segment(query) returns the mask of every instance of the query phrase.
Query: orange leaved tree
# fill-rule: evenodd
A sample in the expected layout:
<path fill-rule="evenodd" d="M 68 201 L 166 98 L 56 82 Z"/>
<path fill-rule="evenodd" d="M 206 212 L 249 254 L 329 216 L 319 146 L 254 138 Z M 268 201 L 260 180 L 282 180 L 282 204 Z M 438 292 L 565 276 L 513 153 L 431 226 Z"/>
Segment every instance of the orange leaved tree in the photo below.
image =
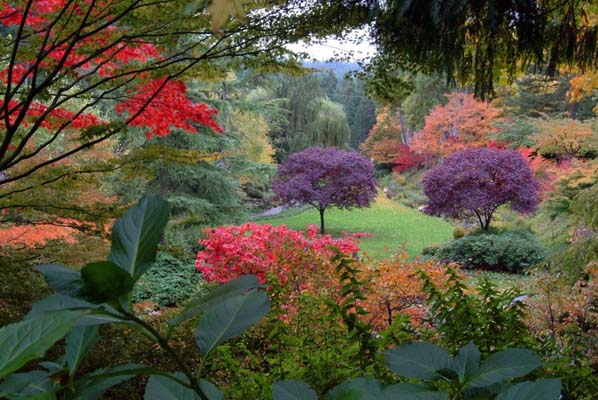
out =
<path fill-rule="evenodd" d="M 420 154 L 424 154 L 431 158 L 441 158 L 449 155 L 457 151 L 472 147 L 485 147 L 489 140 L 488 134 L 496 132 L 495 124 L 501 120 L 501 110 L 484 101 L 474 98 L 472 94 L 456 92 L 449 95 L 447 104 L 435 107 L 425 119 L 424 127 L 413 139 L 411 145 L 412 149 Z"/>

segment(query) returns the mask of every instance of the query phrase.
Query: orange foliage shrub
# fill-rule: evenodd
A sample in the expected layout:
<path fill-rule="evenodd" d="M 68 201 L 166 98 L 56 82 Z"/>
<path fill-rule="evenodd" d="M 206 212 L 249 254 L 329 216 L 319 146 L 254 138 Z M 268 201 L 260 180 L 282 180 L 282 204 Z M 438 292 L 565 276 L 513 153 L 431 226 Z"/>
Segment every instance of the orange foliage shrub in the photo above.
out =
<path fill-rule="evenodd" d="M 365 142 L 361 145 L 361 149 L 365 154 L 379 163 L 393 163 L 396 158 L 400 153 L 401 145 L 406 144 L 408 138 L 403 137 L 401 124 L 399 116 L 386 108 L 376 116 L 376 122 L 369 133 Z"/>
<path fill-rule="evenodd" d="M 420 325 L 427 312 L 425 305 L 425 297 L 422 291 L 422 283 L 416 272 L 422 269 L 438 286 L 446 281 L 445 269 L 433 261 L 409 261 L 407 253 L 403 252 L 394 260 L 385 260 L 366 271 L 368 286 L 367 298 L 364 302 L 364 308 L 370 312 L 370 323 L 381 331 L 391 325 L 395 316 L 399 313 L 408 314 L 414 325 Z"/>
<path fill-rule="evenodd" d="M 64 220 L 56 222 L 57 224 L 16 225 L 14 225 L 0 229 L 0 247 L 9 247 L 14 249 L 35 248 L 43 245 L 52 240 L 62 240 L 70 244 L 75 243 L 75 235 L 78 231 L 70 226 L 69 221 Z"/>

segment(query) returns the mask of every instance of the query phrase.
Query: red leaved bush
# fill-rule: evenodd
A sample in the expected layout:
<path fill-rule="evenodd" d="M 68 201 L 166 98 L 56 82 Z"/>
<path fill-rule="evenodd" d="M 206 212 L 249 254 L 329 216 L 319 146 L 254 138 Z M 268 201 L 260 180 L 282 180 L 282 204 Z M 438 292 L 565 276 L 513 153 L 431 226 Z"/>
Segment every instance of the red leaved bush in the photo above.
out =
<path fill-rule="evenodd" d="M 255 223 L 248 223 L 240 226 L 227 226 L 205 229 L 206 237 L 198 242 L 206 248 L 197 254 L 196 267 L 207 281 L 223 283 L 246 274 L 256 274 L 263 284 L 270 276 L 275 277 L 284 285 L 291 285 L 300 289 L 305 289 L 310 285 L 308 281 L 309 276 L 331 260 L 336 253 L 332 246 L 347 254 L 354 254 L 360 250 L 353 239 L 334 239 L 329 235 L 317 235 L 317 226 L 310 226 L 306 235 L 302 232 L 289 229 L 285 226 L 259 225 Z"/>

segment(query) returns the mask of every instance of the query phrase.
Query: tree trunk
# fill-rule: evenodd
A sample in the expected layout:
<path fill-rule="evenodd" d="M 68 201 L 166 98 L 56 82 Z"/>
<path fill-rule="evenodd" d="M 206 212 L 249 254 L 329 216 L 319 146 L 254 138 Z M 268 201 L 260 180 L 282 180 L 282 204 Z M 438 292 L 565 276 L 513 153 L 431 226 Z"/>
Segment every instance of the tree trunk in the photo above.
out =
<path fill-rule="evenodd" d="M 320 234 L 325 234 L 324 214 L 325 209 L 319 209 L 320 217 Z"/>

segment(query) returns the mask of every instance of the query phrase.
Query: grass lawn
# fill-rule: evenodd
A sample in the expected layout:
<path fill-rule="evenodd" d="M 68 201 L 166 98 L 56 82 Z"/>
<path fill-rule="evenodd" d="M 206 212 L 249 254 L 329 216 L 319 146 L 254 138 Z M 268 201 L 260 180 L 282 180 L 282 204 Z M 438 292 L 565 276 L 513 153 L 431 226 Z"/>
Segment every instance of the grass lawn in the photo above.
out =
<path fill-rule="evenodd" d="M 445 242 L 451 239 L 453 229 L 450 224 L 441 219 L 428 216 L 418 211 L 386 199 L 385 196 L 379 196 L 373 207 L 348 210 L 342 210 L 334 208 L 326 210 L 325 216 L 326 232 L 335 237 L 341 236 L 343 232 L 367 232 L 373 234 L 373 238 L 362 238 L 361 248 L 369 255 L 376 259 L 380 259 L 391 256 L 404 249 L 413 257 L 420 254 L 423 248 L 432 244 Z M 309 224 L 319 226 L 319 213 L 314 209 L 309 209 L 304 212 L 259 219 L 258 223 L 278 225 L 284 224 L 291 229 L 304 230 Z"/>

